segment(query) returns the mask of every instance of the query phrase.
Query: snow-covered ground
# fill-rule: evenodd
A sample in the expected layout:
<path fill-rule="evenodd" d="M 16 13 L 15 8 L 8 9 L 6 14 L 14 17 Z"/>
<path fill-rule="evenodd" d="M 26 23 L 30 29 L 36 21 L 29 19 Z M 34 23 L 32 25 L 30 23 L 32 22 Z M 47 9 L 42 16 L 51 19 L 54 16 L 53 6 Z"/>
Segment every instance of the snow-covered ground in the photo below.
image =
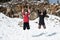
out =
<path fill-rule="evenodd" d="M 23 30 L 22 26 L 21 28 L 20 25 L 17 24 L 23 20 L 19 18 L 10 18 L 1 13 L 0 14 L 0 40 L 60 40 L 60 18 L 56 16 L 52 15 L 49 15 L 49 18 L 45 18 L 46 29 L 43 29 L 43 27 L 40 29 L 38 29 L 38 23 L 35 22 L 38 22 L 38 18 L 32 21 L 31 19 L 30 22 L 30 30 Z"/>

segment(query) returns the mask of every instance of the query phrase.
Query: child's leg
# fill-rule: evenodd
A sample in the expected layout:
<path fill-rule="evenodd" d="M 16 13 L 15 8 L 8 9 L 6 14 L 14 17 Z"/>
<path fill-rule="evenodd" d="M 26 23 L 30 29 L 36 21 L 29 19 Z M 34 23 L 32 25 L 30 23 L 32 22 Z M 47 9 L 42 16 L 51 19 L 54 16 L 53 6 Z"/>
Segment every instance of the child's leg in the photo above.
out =
<path fill-rule="evenodd" d="M 47 26 L 43 25 L 43 28 L 46 29 L 46 27 Z"/>
<path fill-rule="evenodd" d="M 23 30 L 27 29 L 26 28 L 26 23 L 24 23 L 23 26 Z"/>
<path fill-rule="evenodd" d="M 39 21 L 39 28 L 38 26 L 39 30 L 41 27 L 41 23 Z"/>
<path fill-rule="evenodd" d="M 39 28 L 40 30 L 41 26 L 40 24 L 38 28 Z"/>
<path fill-rule="evenodd" d="M 29 23 L 27 23 L 27 29 L 30 29 Z"/>

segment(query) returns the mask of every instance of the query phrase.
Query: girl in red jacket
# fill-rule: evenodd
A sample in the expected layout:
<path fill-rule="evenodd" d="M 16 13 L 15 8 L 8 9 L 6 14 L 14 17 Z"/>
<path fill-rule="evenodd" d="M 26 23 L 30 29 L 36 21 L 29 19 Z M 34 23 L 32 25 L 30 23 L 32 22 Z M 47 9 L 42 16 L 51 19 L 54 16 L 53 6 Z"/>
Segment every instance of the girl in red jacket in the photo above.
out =
<path fill-rule="evenodd" d="M 30 28 L 29 23 L 30 11 L 29 7 L 28 6 L 28 11 L 24 11 L 24 8 L 22 6 L 22 10 L 23 22 L 23 29 L 24 31 L 27 27 L 28 31 Z"/>

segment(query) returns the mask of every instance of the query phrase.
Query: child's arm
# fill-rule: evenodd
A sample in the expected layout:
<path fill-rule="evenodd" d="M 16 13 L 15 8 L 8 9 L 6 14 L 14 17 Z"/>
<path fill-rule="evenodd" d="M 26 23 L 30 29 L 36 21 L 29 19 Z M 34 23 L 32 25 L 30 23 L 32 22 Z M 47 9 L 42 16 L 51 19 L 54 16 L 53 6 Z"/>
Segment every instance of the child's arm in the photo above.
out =
<path fill-rule="evenodd" d="M 45 17 L 49 18 L 49 16 L 47 14 Z"/>
<path fill-rule="evenodd" d="M 39 18 L 41 13 L 41 11 L 40 13 L 38 9 L 37 11 L 38 15 Z"/>
<path fill-rule="evenodd" d="M 22 15 L 24 18 L 24 9 L 22 5 Z"/>
<path fill-rule="evenodd" d="M 30 14 L 30 9 L 28 5 L 28 11 Z"/>
<path fill-rule="evenodd" d="M 46 17 L 50 17 L 47 15 L 47 11 L 45 9 L 44 14 L 44 16 Z"/>
<path fill-rule="evenodd" d="M 24 9 L 22 5 L 22 14 L 24 11 Z"/>
<path fill-rule="evenodd" d="M 30 18 L 30 9 L 28 5 L 28 15 Z"/>

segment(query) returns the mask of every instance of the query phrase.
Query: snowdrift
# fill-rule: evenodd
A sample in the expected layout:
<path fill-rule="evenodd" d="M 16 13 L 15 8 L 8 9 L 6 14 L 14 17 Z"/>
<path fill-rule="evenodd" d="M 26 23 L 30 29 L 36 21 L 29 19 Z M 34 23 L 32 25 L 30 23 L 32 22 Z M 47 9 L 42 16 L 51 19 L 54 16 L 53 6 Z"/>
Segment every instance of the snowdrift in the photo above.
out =
<path fill-rule="evenodd" d="M 45 29 L 43 29 L 43 27 L 40 29 L 38 29 L 38 20 L 39 18 L 36 19 L 32 21 L 31 19 L 30 22 L 30 28 L 32 29 L 28 30 L 23 30 L 22 26 L 21 28 L 20 26 L 19 24 L 18 26 L 19 22 L 24 21 L 22 19 L 18 18 L 10 18 L 1 13 L 0 14 L 0 40 L 60 40 L 60 30 L 59 32 L 60 28 L 60 18 L 56 16 L 47 14 L 49 15 L 49 18 L 45 18 L 44 21 L 45 19 L 45 23 L 47 28 Z M 37 22 L 37 23 L 36 24 L 36 22 Z"/>

